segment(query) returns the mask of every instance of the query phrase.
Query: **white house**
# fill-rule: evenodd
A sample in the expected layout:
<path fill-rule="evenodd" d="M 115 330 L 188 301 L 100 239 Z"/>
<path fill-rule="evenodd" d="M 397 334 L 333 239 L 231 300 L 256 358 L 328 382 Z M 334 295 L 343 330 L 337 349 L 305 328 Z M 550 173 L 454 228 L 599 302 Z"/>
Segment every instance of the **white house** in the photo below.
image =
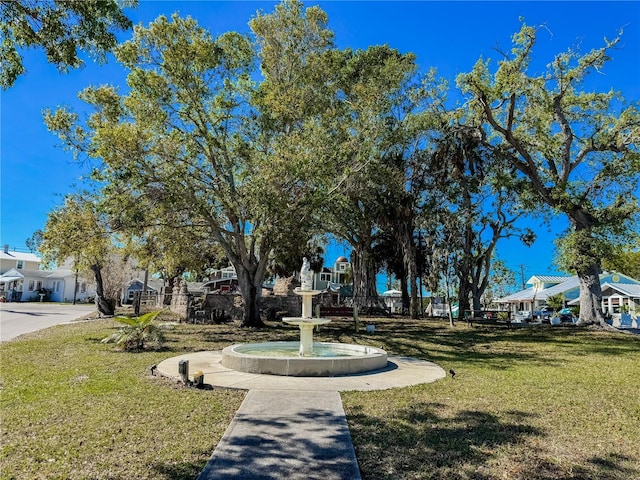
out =
<path fill-rule="evenodd" d="M 531 313 L 539 310 L 548 304 L 548 298 L 558 295 L 562 295 L 565 306 L 575 306 L 579 305 L 580 286 L 578 277 L 548 276 L 538 276 L 534 275 L 527 282 L 530 287 L 498 300 L 497 303 L 514 313 L 521 311 Z M 602 286 L 602 312 L 615 315 L 625 309 L 635 315 L 640 315 L 640 281 L 617 272 L 605 272 L 600 275 L 600 282 Z"/>
<path fill-rule="evenodd" d="M 41 260 L 38 256 L 32 253 L 28 253 L 13 251 L 9 251 L 9 245 L 4 245 L 3 249 L 0 253 L 0 276 L 12 269 L 16 269 L 17 271 L 30 270 L 39 270 L 40 266 Z"/>
<path fill-rule="evenodd" d="M 382 299 L 390 313 L 402 313 L 403 306 L 402 303 L 402 292 L 398 290 L 392 289 L 386 291 L 381 294 Z"/>
<path fill-rule="evenodd" d="M 75 292 L 76 301 L 84 301 L 95 296 L 95 287 L 92 283 L 77 277 L 75 272 L 67 268 L 60 268 L 53 270 L 40 270 L 41 259 L 36 254 L 11 251 L 6 244 L 0 255 L 0 298 L 6 301 L 37 301 L 42 300 L 58 302 L 73 301 Z"/>

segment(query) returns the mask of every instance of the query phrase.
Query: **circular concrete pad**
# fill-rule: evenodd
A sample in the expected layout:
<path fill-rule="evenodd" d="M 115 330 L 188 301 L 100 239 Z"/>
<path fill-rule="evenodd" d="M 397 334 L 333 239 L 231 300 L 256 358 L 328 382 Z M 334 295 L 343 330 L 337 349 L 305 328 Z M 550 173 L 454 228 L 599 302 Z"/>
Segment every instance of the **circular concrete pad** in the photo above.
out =
<path fill-rule="evenodd" d="M 181 360 L 189 360 L 189 376 L 192 380 L 194 372 L 202 371 L 204 375 L 204 383 L 214 387 L 250 390 L 291 390 L 322 391 L 360 391 L 381 390 L 433 382 L 446 376 L 445 371 L 434 363 L 409 357 L 388 356 L 387 368 L 365 373 L 331 377 L 293 377 L 239 372 L 225 367 L 221 364 L 222 351 L 202 351 L 169 358 L 159 363 L 157 367 L 158 374 L 179 380 L 178 365 Z"/>

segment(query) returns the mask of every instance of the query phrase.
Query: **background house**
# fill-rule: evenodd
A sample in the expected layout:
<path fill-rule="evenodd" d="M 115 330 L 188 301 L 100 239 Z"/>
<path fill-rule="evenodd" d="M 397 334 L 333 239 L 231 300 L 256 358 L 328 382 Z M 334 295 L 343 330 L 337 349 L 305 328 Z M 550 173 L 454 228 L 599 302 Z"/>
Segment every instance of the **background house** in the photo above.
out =
<path fill-rule="evenodd" d="M 237 290 L 238 284 L 237 275 L 234 266 L 229 266 L 224 268 L 212 270 L 209 273 L 209 280 L 205 282 L 201 285 L 202 290 L 206 293 L 219 291 L 221 293 L 233 292 L 233 291 Z"/>
<path fill-rule="evenodd" d="M 79 277 L 71 268 L 60 268 L 52 270 L 40 270 L 41 260 L 36 254 L 9 250 L 6 244 L 0 254 L 0 296 L 8 301 L 40 301 L 41 297 L 43 301 L 70 302 L 74 300 L 74 290 L 76 301 L 86 301 L 95 297 L 95 287 L 93 283 Z"/>
<path fill-rule="evenodd" d="M 335 260 L 333 267 L 323 267 L 320 272 L 314 272 L 313 281 L 313 290 L 334 290 L 336 291 L 346 284 L 350 269 L 350 262 L 346 257 L 340 256 Z"/>
<path fill-rule="evenodd" d="M 123 289 L 122 304 L 132 304 L 135 296 L 136 292 L 141 292 L 145 283 L 137 277 L 128 282 Z M 161 280 L 152 278 L 147 280 L 147 287 L 146 294 L 150 295 L 161 293 L 164 282 Z"/>
<path fill-rule="evenodd" d="M 514 314 L 518 312 L 523 312 L 527 315 L 535 314 L 548 304 L 548 298 L 558 295 L 562 295 L 564 306 L 579 306 L 580 287 L 578 276 L 567 277 L 559 276 L 538 276 L 534 275 L 527 282 L 530 287 L 503 298 L 497 301 L 503 309 L 509 310 Z M 623 309 L 627 309 L 640 316 L 640 281 L 617 272 L 605 272 L 600 275 L 600 282 L 602 286 L 602 312 L 611 314 L 618 313 Z"/>
<path fill-rule="evenodd" d="M 402 301 L 402 292 L 398 290 L 392 289 L 386 291 L 381 294 L 382 299 L 389 312 L 393 314 L 396 313 L 402 313 L 403 308 Z"/>

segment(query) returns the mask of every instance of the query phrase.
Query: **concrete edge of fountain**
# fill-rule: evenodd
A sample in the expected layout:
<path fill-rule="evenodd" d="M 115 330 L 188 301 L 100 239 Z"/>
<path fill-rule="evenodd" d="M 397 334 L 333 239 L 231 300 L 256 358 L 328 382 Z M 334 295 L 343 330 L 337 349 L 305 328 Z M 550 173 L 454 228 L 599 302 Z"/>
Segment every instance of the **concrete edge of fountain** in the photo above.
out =
<path fill-rule="evenodd" d="M 405 387 L 433 382 L 446 377 L 445 371 L 435 363 L 410 357 L 387 355 L 388 362 L 386 368 L 368 372 L 328 377 L 319 377 L 283 376 L 241 372 L 224 367 L 221 363 L 222 351 L 201 351 L 168 358 L 157 364 L 157 372 L 161 375 L 179 380 L 178 365 L 181 360 L 189 360 L 189 374 L 191 380 L 195 372 L 202 371 L 204 375 L 204 383 L 215 388 L 225 388 L 247 390 L 289 390 L 312 391 L 369 391 Z"/>
<path fill-rule="evenodd" d="M 221 363 L 225 367 L 242 372 L 286 376 L 311 377 L 329 377 L 361 373 L 384 369 L 387 365 L 387 353 L 381 349 L 369 346 L 339 343 L 313 342 L 314 349 L 323 348 L 332 349 L 337 352 L 344 352 L 343 356 L 314 357 L 261 355 L 256 353 L 248 354 L 243 353 L 242 349 L 272 349 L 287 348 L 297 352 L 299 342 L 264 342 L 260 343 L 240 344 L 232 345 L 223 349 Z"/>

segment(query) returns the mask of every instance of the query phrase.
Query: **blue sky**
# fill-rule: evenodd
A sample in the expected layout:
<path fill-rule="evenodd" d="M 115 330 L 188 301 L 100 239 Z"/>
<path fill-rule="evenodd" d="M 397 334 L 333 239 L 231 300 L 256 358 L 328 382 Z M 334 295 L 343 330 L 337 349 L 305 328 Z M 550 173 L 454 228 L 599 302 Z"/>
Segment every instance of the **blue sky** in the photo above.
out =
<path fill-rule="evenodd" d="M 629 100 L 640 101 L 640 1 L 600 2 L 595 1 L 477 2 L 450 1 L 446 2 L 330 1 L 326 2 L 306 2 L 305 6 L 320 5 L 329 15 L 329 26 L 335 33 L 337 46 L 366 49 L 369 45 L 386 44 L 403 52 L 414 52 L 423 71 L 433 67 L 453 85 L 457 74 L 468 71 L 480 56 L 497 58 L 496 46 L 508 50 L 511 35 L 520 28 L 519 16 L 529 25 L 545 25 L 534 54 L 534 67 L 543 68 L 556 54 L 569 48 L 578 48 L 584 52 L 602 45 L 604 37 L 612 38 L 623 27 L 622 47 L 614 52 L 613 59 L 602 72 L 589 80 L 589 86 L 602 90 L 617 89 Z M 25 248 L 25 241 L 35 231 L 44 227 L 47 213 L 59 204 L 64 195 L 73 190 L 87 170 L 60 147 L 57 138 L 47 131 L 42 120 L 42 109 L 66 105 L 81 109 L 85 108 L 77 99 L 77 92 L 89 85 L 108 83 L 124 86 L 125 72 L 111 59 L 106 65 L 98 65 L 89 60 L 85 68 L 60 75 L 40 51 L 26 51 L 24 57 L 28 74 L 19 79 L 14 87 L 0 94 L 1 205 L 0 244 L 9 244 L 11 248 Z M 232 30 L 248 32 L 247 23 L 258 9 L 269 13 L 277 2 L 167 1 L 140 0 L 139 8 L 127 12 L 134 22 L 147 24 L 161 14 L 169 15 L 175 11 L 195 18 L 215 35 Z M 524 247 L 516 241 L 502 241 L 497 252 L 518 275 L 524 270 L 525 277 L 553 272 L 554 239 L 567 226 L 563 218 L 546 225 L 537 220 L 527 222 L 536 232 L 539 238 L 532 247 Z M 327 264 L 332 264 L 335 256 L 349 253 L 349 249 L 333 245 L 327 257 Z M 131 36 L 129 31 L 121 39 Z"/>

